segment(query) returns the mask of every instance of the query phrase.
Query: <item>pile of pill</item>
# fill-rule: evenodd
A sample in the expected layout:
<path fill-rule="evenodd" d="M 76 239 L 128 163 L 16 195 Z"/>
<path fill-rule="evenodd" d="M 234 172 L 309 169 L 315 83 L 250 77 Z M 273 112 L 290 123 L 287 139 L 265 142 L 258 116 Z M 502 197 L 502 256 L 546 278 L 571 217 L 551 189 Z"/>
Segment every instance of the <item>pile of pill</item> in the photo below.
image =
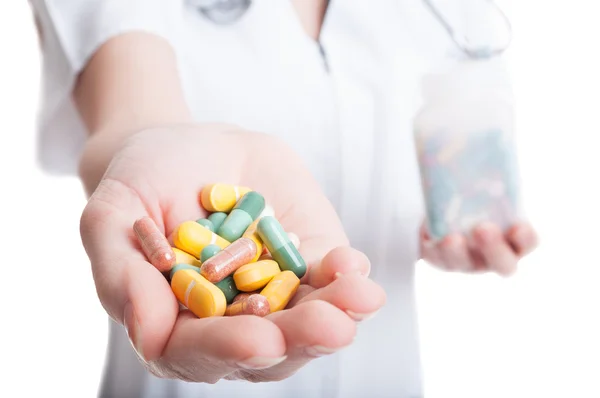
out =
<path fill-rule="evenodd" d="M 501 130 L 490 130 L 470 135 L 434 134 L 428 137 L 422 136 L 417 145 L 422 184 L 426 203 L 430 236 L 440 239 L 453 232 L 467 232 L 476 225 L 485 221 L 493 222 L 503 228 L 509 228 L 518 216 L 518 180 L 515 149 L 512 143 Z"/>
<path fill-rule="evenodd" d="M 218 316 L 251 315 L 262 316 L 284 309 L 295 294 L 306 271 L 306 263 L 298 251 L 299 241 L 294 234 L 286 233 L 261 194 L 248 188 L 219 183 L 205 186 L 199 196 L 199 202 L 209 214 L 207 218 L 180 223 L 168 240 L 148 216 L 134 222 L 133 229 L 149 262 L 166 274 L 177 300 L 199 318 Z"/>

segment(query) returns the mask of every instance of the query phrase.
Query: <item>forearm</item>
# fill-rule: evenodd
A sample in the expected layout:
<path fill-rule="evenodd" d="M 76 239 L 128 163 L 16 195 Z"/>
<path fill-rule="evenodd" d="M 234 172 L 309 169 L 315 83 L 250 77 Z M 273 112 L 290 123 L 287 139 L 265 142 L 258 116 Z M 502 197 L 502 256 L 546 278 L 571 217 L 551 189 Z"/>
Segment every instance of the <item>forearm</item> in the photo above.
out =
<path fill-rule="evenodd" d="M 78 79 L 74 92 L 74 101 L 89 133 L 89 137 L 80 161 L 79 173 L 88 195 L 94 191 L 114 155 L 131 135 L 148 128 L 167 125 L 192 123 L 192 118 L 184 98 L 174 53 L 168 43 L 158 37 L 142 33 L 131 33 L 116 37 L 103 45 L 92 58 Z"/>

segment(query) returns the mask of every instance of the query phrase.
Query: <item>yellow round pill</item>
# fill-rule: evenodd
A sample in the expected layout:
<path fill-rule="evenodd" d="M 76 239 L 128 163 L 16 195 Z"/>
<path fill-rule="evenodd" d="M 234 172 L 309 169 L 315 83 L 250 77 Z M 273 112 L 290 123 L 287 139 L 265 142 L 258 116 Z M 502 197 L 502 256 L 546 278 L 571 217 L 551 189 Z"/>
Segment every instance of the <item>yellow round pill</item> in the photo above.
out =
<path fill-rule="evenodd" d="M 273 260 L 264 260 L 247 264 L 237 269 L 233 276 L 236 286 L 240 291 L 247 292 L 251 292 L 255 290 L 263 288 L 273 277 L 281 272 L 278 264 Z"/>
<path fill-rule="evenodd" d="M 283 310 L 287 305 L 296 292 L 300 284 L 300 279 L 296 276 L 294 272 L 286 270 L 276 275 L 265 287 L 260 294 L 266 297 L 269 301 L 271 313 L 272 312 Z"/>
<path fill-rule="evenodd" d="M 251 188 L 219 183 L 205 186 L 200 193 L 200 202 L 204 209 L 211 212 L 227 212 L 231 211 L 238 201 L 247 193 L 251 191 Z"/>
<path fill-rule="evenodd" d="M 227 307 L 227 302 L 224 293 L 216 286 L 208 281 L 197 272 L 193 270 L 180 270 L 174 274 L 171 284 L 172 289 L 179 302 L 186 307 L 199 318 L 203 318 L 224 315 Z"/>

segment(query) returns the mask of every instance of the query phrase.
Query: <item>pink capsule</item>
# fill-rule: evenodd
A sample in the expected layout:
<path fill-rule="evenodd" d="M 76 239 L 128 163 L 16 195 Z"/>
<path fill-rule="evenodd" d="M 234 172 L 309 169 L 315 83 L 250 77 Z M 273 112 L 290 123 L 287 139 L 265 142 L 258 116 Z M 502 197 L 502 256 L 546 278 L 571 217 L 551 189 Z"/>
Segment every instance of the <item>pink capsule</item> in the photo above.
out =
<path fill-rule="evenodd" d="M 262 289 L 257 290 L 252 292 L 241 292 L 235 296 L 232 302 L 233 303 L 241 300 L 245 300 L 246 299 L 252 295 L 257 294 L 259 294 Z"/>
<path fill-rule="evenodd" d="M 257 247 L 254 241 L 248 238 L 242 237 L 229 245 L 202 264 L 200 272 L 206 279 L 213 283 L 219 282 L 236 271 L 240 267 L 251 262 L 256 257 Z"/>
<path fill-rule="evenodd" d="M 264 317 L 270 313 L 270 307 L 268 299 L 266 297 L 259 294 L 253 294 L 245 299 L 235 301 L 227 307 L 225 314 L 226 316 L 247 315 L 255 315 L 260 317 Z"/>
<path fill-rule="evenodd" d="M 243 292 L 238 294 L 234 297 L 234 298 L 232 302 L 233 303 L 243 300 L 247 299 L 252 293 L 249 293 Z"/>
<path fill-rule="evenodd" d="M 175 264 L 175 255 L 167 239 L 151 218 L 146 216 L 134 222 L 133 229 L 140 243 L 141 247 L 149 262 L 162 272 L 169 271 Z"/>

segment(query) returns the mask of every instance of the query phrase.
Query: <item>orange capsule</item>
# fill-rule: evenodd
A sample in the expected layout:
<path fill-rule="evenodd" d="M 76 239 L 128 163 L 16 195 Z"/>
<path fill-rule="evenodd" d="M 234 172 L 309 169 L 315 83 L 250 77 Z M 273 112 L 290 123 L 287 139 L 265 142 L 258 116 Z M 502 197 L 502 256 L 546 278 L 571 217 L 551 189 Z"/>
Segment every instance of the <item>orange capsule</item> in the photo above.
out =
<path fill-rule="evenodd" d="M 232 274 L 240 267 L 253 261 L 256 255 L 257 248 L 255 242 L 248 238 L 240 238 L 210 258 L 202 264 L 201 273 L 206 279 L 213 283 L 219 282 L 223 279 Z"/>
<path fill-rule="evenodd" d="M 263 317 L 267 315 L 271 312 L 269 302 L 267 298 L 259 294 L 253 294 L 248 297 L 241 300 L 235 301 L 227 307 L 225 312 L 225 316 L 248 315 L 254 315 L 258 316 Z"/>
<path fill-rule="evenodd" d="M 146 216 L 134 222 L 133 229 L 140 243 L 141 247 L 149 262 L 155 266 L 161 272 L 169 271 L 175 264 L 175 255 L 169 242 L 162 232 L 161 232 L 156 224 L 151 218 Z"/>

